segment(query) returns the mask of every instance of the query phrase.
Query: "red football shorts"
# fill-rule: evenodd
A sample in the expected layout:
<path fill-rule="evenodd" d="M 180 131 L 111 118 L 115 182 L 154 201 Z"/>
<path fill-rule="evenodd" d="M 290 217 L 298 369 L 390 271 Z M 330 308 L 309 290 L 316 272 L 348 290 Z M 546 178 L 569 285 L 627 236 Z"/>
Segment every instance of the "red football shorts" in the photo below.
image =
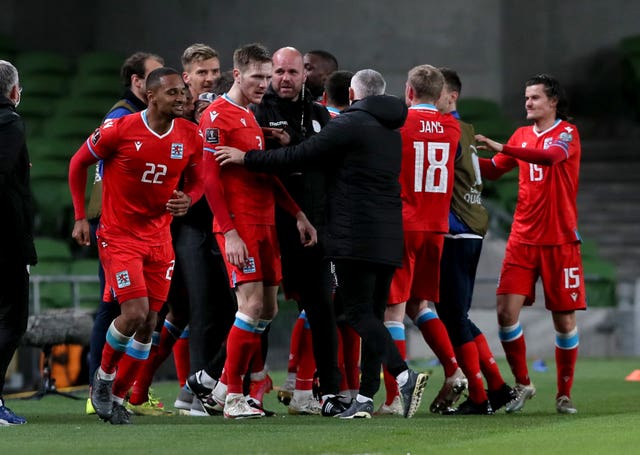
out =
<path fill-rule="evenodd" d="M 106 282 L 105 291 L 105 299 L 111 291 L 120 304 L 135 298 L 148 297 L 150 311 L 159 311 L 167 299 L 173 270 L 175 264 L 173 247 L 170 240 L 160 245 L 152 245 L 128 239 L 122 239 L 108 240 L 98 233 L 97 241 L 100 260 L 104 269 Z"/>
<path fill-rule="evenodd" d="M 231 287 L 234 288 L 241 283 L 261 281 L 267 286 L 278 286 L 282 278 L 280 254 L 275 225 L 235 225 L 239 235 L 246 245 L 249 257 L 244 266 L 238 267 L 231 264 L 227 260 L 225 239 L 223 233 L 216 233 L 216 238 L 226 265 Z"/>
<path fill-rule="evenodd" d="M 505 256 L 497 290 L 497 295 L 510 294 L 526 295 L 525 305 L 532 305 L 535 300 L 535 285 L 539 276 L 542 280 L 545 299 L 545 307 L 551 311 L 569 311 L 586 309 L 584 278 L 579 242 L 550 246 L 530 245 L 508 240 Z"/>
<path fill-rule="evenodd" d="M 404 231 L 404 249 L 403 266 L 395 271 L 390 288 L 389 304 L 398 304 L 407 301 L 411 298 L 439 302 L 440 262 L 444 241 L 444 234 L 440 233 L 421 231 Z"/>

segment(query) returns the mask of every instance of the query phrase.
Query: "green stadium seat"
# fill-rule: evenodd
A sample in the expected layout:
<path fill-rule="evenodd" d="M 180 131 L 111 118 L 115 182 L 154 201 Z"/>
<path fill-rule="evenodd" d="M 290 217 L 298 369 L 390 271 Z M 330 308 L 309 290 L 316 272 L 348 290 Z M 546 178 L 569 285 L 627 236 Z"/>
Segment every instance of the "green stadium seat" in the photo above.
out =
<path fill-rule="evenodd" d="M 55 75 L 68 76 L 71 72 L 71 66 L 69 60 L 64 56 L 55 52 L 35 51 L 17 53 L 15 60 L 15 65 L 19 72 L 21 81 L 26 75 Z"/>
<path fill-rule="evenodd" d="M 40 303 L 41 309 L 64 308 L 72 306 L 72 293 L 70 283 L 66 281 L 60 282 L 44 282 L 40 284 Z M 38 264 L 32 267 L 31 272 L 32 275 L 42 275 L 46 276 L 59 275 L 68 275 L 70 260 L 56 260 L 43 258 L 39 258 Z"/>
<path fill-rule="evenodd" d="M 87 283 L 82 283 L 78 285 L 80 305 L 91 308 L 95 308 L 100 300 L 100 285 L 98 281 Z M 97 277 L 98 269 L 98 258 L 94 259 L 77 259 L 71 262 L 70 267 L 70 274 L 76 276 L 86 276 Z"/>
<path fill-rule="evenodd" d="M 469 97 L 471 98 L 462 98 L 457 103 L 457 109 L 463 121 L 475 124 L 476 120 L 483 120 L 502 116 L 500 106 L 494 101 L 482 98 Z"/>
<path fill-rule="evenodd" d="M 71 82 L 71 94 L 76 97 L 109 97 L 114 101 L 122 97 L 123 90 L 121 82 L 117 76 L 107 75 L 99 75 L 78 76 Z"/>
<path fill-rule="evenodd" d="M 72 254 L 70 249 L 68 243 L 60 239 L 56 238 L 41 236 L 34 237 L 34 242 L 39 260 L 47 260 L 51 262 L 57 261 L 61 262 L 68 263 L 72 260 Z"/>
<path fill-rule="evenodd" d="M 52 160 L 61 161 L 65 163 L 64 171 L 67 172 L 68 168 L 68 163 L 72 156 L 78 149 L 82 145 L 83 141 L 79 141 L 75 139 L 61 139 L 37 137 L 29 140 L 27 143 L 31 159 L 38 164 L 41 160 L 45 163 L 38 167 L 43 167 Z M 51 171 L 42 171 L 47 175 L 51 176 Z M 36 175 L 41 171 L 38 168 Z M 54 167 L 61 168 L 54 164 Z M 56 175 L 60 174 L 56 170 Z"/>
<path fill-rule="evenodd" d="M 61 116 L 81 116 L 95 119 L 98 125 L 109 110 L 117 100 L 111 97 L 98 97 L 92 96 L 90 97 L 71 97 L 61 100 L 56 107 L 56 115 Z"/>
<path fill-rule="evenodd" d="M 45 96 L 45 97 L 36 95 L 32 96 L 24 96 L 21 100 L 19 105 L 16 111 L 24 118 L 45 118 L 51 116 L 56 108 L 56 102 Z"/>
<path fill-rule="evenodd" d="M 55 237 L 67 237 L 70 235 L 73 223 L 73 212 L 71 198 L 67 182 L 67 179 L 55 178 L 32 178 L 31 185 L 34 200 L 35 210 L 35 233 L 38 235 L 45 235 Z"/>
<path fill-rule="evenodd" d="M 118 77 L 123 63 L 124 63 L 125 58 L 122 54 L 106 51 L 96 51 L 80 55 L 77 60 L 77 72 L 80 77 L 99 75 L 113 76 Z"/>
<path fill-rule="evenodd" d="M 616 285 L 617 281 L 615 266 L 610 262 L 597 258 L 583 257 L 583 263 L 585 284 L 587 301 L 587 305 L 593 307 L 608 307 L 617 305 Z"/>
<path fill-rule="evenodd" d="M 63 75 L 55 74 L 32 74 L 30 75 L 20 76 L 20 83 L 23 88 L 22 96 L 23 96 L 25 100 L 33 96 L 38 97 L 59 98 L 66 94 L 68 90 L 68 77 Z"/>
<path fill-rule="evenodd" d="M 100 126 L 100 122 L 92 118 L 88 118 L 84 116 L 60 116 L 56 115 L 46 121 L 43 127 L 43 136 L 50 138 L 76 140 L 79 146 L 83 141 L 87 139 L 96 128 Z"/>
<path fill-rule="evenodd" d="M 492 118 L 488 118 L 472 122 L 475 130 L 476 134 L 481 134 L 489 138 L 503 143 L 507 141 L 513 133 L 515 129 L 514 125 L 511 121 L 504 117 L 496 117 Z"/>
<path fill-rule="evenodd" d="M 37 160 L 34 156 L 32 159 L 32 166 L 30 172 L 32 180 L 45 179 L 61 181 L 66 181 L 68 177 L 68 167 L 69 165 L 68 160 L 65 161 L 57 159 L 53 159 L 48 157 L 38 157 Z"/>
<path fill-rule="evenodd" d="M 583 259 L 587 258 L 588 259 L 600 259 L 600 254 L 598 245 L 596 241 L 583 239 L 581 245 L 581 255 Z"/>

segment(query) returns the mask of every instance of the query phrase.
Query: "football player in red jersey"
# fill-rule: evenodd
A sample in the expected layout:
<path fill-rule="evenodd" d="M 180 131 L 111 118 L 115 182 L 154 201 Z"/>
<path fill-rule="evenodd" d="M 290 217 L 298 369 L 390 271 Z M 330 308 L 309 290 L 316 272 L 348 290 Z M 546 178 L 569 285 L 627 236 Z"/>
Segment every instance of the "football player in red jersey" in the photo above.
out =
<path fill-rule="evenodd" d="M 204 143 L 205 192 L 214 216 L 213 229 L 226 264 L 231 287 L 235 288 L 238 304 L 235 321 L 227 339 L 227 358 L 222 376 L 213 393 L 214 399 L 224 406 L 225 418 L 251 418 L 264 416 L 262 409 L 250 406 L 242 392 L 242 378 L 251 363 L 251 372 L 260 373 L 264 368 L 261 346 L 261 335 L 277 313 L 277 291 L 281 276 L 280 256 L 275 227 L 275 202 L 295 218 L 302 243 L 310 247 L 318 241 L 316 231 L 279 181 L 274 176 L 251 173 L 242 167 L 222 169 L 215 159 L 216 145 L 229 145 L 244 149 L 264 149 L 264 133 L 247 105 L 260 102 L 268 87 L 272 69 L 271 59 L 266 49 L 259 44 L 250 44 L 234 51 L 234 84 L 228 92 L 211 103 L 201 117 L 200 128 Z"/>
<path fill-rule="evenodd" d="M 149 108 L 141 112 L 103 123 L 72 157 L 69 172 L 69 183 L 74 205 L 76 220 L 72 235 L 80 245 L 87 245 L 89 241 L 89 227 L 85 214 L 85 200 L 86 168 L 100 159 L 104 160 L 103 208 L 97 239 L 101 261 L 104 267 L 108 286 L 120 303 L 121 312 L 108 329 L 100 367 L 96 372 L 91 397 L 92 403 L 99 417 L 115 424 L 129 423 L 129 414 L 123 406 L 124 396 L 129 389 L 143 360 L 149 356 L 151 335 L 156 323 L 157 313 L 166 300 L 174 261 L 169 225 L 173 216 L 184 216 L 193 201 L 202 197 L 203 185 L 200 167 L 201 159 L 201 142 L 195 125 L 181 118 L 184 109 L 186 87 L 178 72 L 173 69 L 163 67 L 150 72 L 146 84 Z M 183 171 L 185 175 L 184 192 L 175 190 Z"/>
<path fill-rule="evenodd" d="M 520 311 L 524 305 L 531 305 L 535 298 L 535 284 L 539 276 L 543 282 L 546 308 L 551 311 L 556 334 L 555 351 L 557 370 L 557 383 L 556 408 L 559 413 L 572 414 L 577 412 L 570 397 L 578 351 L 579 340 L 575 311 L 586 309 L 585 291 L 580 246 L 581 239 L 578 233 L 576 200 L 581 149 L 577 127 L 567 121 L 567 101 L 559 82 L 549 75 L 541 74 L 528 80 L 525 85 L 525 110 L 533 125 L 519 128 L 504 145 L 477 134 L 476 139 L 487 144 L 481 147 L 498 153 L 491 159 L 479 160 L 483 177 L 494 179 L 515 167 L 519 166 L 519 185 L 518 200 L 497 290 L 497 308 L 500 338 L 516 381 L 517 397 L 505 406 L 508 413 L 522 410 L 526 400 L 534 396 L 537 392 L 528 375 L 525 339 L 519 320 Z"/>
<path fill-rule="evenodd" d="M 439 298 L 439 267 L 445 235 L 448 231 L 448 213 L 453 190 L 454 162 L 460 137 L 460 128 L 456 119 L 450 114 L 441 114 L 435 105 L 440 98 L 445 81 L 439 70 L 431 65 L 420 65 L 409 70 L 405 94 L 406 102 L 410 106 L 408 116 L 401 130 L 403 154 L 400 178 L 403 207 L 404 249 L 403 267 L 396 270 L 390 287 L 389 304 L 385 312 L 385 323 L 402 355 L 406 357 L 406 346 L 403 320 L 406 312 L 421 331 L 425 340 L 437 356 L 444 368 L 446 378 L 444 386 L 431 407 L 432 412 L 450 406 L 466 387 L 466 378 L 458 366 L 452 346 L 443 323 L 429 307 L 428 302 L 437 302 Z M 385 373 L 387 398 L 379 413 L 401 413 L 398 387 L 393 377 Z"/>

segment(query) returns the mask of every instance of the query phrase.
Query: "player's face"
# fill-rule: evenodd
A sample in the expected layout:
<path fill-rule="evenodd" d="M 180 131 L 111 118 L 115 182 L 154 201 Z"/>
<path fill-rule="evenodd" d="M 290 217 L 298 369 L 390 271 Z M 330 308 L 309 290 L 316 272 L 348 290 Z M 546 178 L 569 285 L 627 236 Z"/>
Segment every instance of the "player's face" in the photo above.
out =
<path fill-rule="evenodd" d="M 303 60 L 300 54 L 296 52 L 289 52 L 285 51 L 274 55 L 273 62 L 273 69 L 271 85 L 274 91 L 282 98 L 296 100 L 300 94 L 305 77 Z"/>
<path fill-rule="evenodd" d="M 303 61 L 309 87 L 313 91 L 323 91 L 325 82 L 329 75 L 325 65 L 321 58 L 313 54 L 305 54 Z"/>
<path fill-rule="evenodd" d="M 543 84 L 538 84 L 536 85 L 527 86 L 525 90 L 525 107 L 527 115 L 527 119 L 536 122 L 548 120 L 555 120 L 556 114 L 557 100 L 554 98 L 549 98 L 545 93 Z"/>
<path fill-rule="evenodd" d="M 184 82 L 188 84 L 195 99 L 196 97 L 202 93 L 211 91 L 215 82 L 220 78 L 220 64 L 218 58 L 212 58 L 204 60 L 195 61 L 188 65 L 183 74 Z"/>
<path fill-rule="evenodd" d="M 187 88 L 180 76 L 176 74 L 161 77 L 161 85 L 154 90 L 149 98 L 149 102 L 154 104 L 158 112 L 170 118 L 180 117 L 184 116 L 185 110 Z"/>
<path fill-rule="evenodd" d="M 245 105 L 252 103 L 259 104 L 266 91 L 271 79 L 272 70 L 272 66 L 271 62 L 257 63 L 250 63 L 244 71 L 234 70 L 236 77 L 235 83 L 238 84 L 243 100 L 240 101 L 247 103 Z"/>
<path fill-rule="evenodd" d="M 453 110 L 454 94 L 455 92 L 448 90 L 446 83 L 443 87 L 440 98 L 436 101 L 436 106 L 440 112 L 444 113 L 448 113 Z"/>

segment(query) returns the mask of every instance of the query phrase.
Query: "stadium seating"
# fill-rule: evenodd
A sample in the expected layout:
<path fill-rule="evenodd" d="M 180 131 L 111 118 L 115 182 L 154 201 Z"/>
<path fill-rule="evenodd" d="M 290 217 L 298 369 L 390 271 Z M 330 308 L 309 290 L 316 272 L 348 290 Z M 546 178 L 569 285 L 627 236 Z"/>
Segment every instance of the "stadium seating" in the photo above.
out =
<path fill-rule="evenodd" d="M 100 124 L 100 120 L 77 115 L 68 116 L 57 115 L 45 121 L 43 128 L 43 133 L 44 137 L 67 140 L 76 140 L 79 146 Z"/>
<path fill-rule="evenodd" d="M 583 258 L 583 263 L 587 301 L 588 306 L 594 307 L 617 306 L 616 284 L 617 282 L 615 265 L 598 257 L 591 257 L 587 256 Z"/>
<path fill-rule="evenodd" d="M 49 98 L 49 102 L 52 102 L 51 98 L 59 98 L 67 93 L 69 85 L 69 80 L 68 76 L 57 74 L 39 74 L 28 74 L 24 75 L 20 74 L 20 83 L 23 88 L 23 96 L 25 99 L 33 96 L 45 98 Z"/>
<path fill-rule="evenodd" d="M 100 298 L 100 286 L 98 281 L 87 283 L 80 283 L 78 286 L 78 296 L 81 307 L 95 308 Z M 94 259 L 74 259 L 70 264 L 69 273 L 74 276 L 89 276 L 96 277 L 98 270 L 98 261 L 95 257 Z"/>
<path fill-rule="evenodd" d="M 64 56 L 58 53 L 41 51 L 34 51 L 32 52 L 24 52 L 18 53 L 15 59 L 15 65 L 19 70 L 21 79 L 30 75 L 54 75 L 69 76 L 73 70 L 69 60 Z"/>
<path fill-rule="evenodd" d="M 38 264 L 34 266 L 31 270 L 32 275 L 45 275 L 45 276 L 69 274 L 72 257 L 68 244 L 62 240 L 49 237 L 36 237 L 35 242 L 36 250 L 38 254 Z M 42 308 L 60 308 L 70 306 L 72 296 L 70 284 L 66 282 L 54 282 L 56 283 L 42 282 L 39 287 L 39 295 L 40 303 Z"/>
<path fill-rule="evenodd" d="M 99 75 L 114 76 L 119 75 L 122 64 L 125 58 L 122 54 L 106 51 L 94 51 L 79 56 L 77 60 L 77 73 L 78 77 L 83 77 Z M 121 83 L 117 83 L 117 87 L 121 87 Z"/>
<path fill-rule="evenodd" d="M 72 229 L 73 219 L 72 204 L 67 181 L 58 177 L 51 178 L 43 177 L 32 178 L 31 186 L 34 198 L 36 215 L 35 218 L 35 232 L 40 235 L 47 235 L 60 238 L 68 238 Z"/>
<path fill-rule="evenodd" d="M 114 75 L 107 75 L 97 74 L 99 75 L 77 76 L 71 83 L 71 95 L 78 97 L 97 97 L 95 96 L 110 97 L 115 101 L 121 97 L 123 92 L 122 86 L 116 74 Z"/>

